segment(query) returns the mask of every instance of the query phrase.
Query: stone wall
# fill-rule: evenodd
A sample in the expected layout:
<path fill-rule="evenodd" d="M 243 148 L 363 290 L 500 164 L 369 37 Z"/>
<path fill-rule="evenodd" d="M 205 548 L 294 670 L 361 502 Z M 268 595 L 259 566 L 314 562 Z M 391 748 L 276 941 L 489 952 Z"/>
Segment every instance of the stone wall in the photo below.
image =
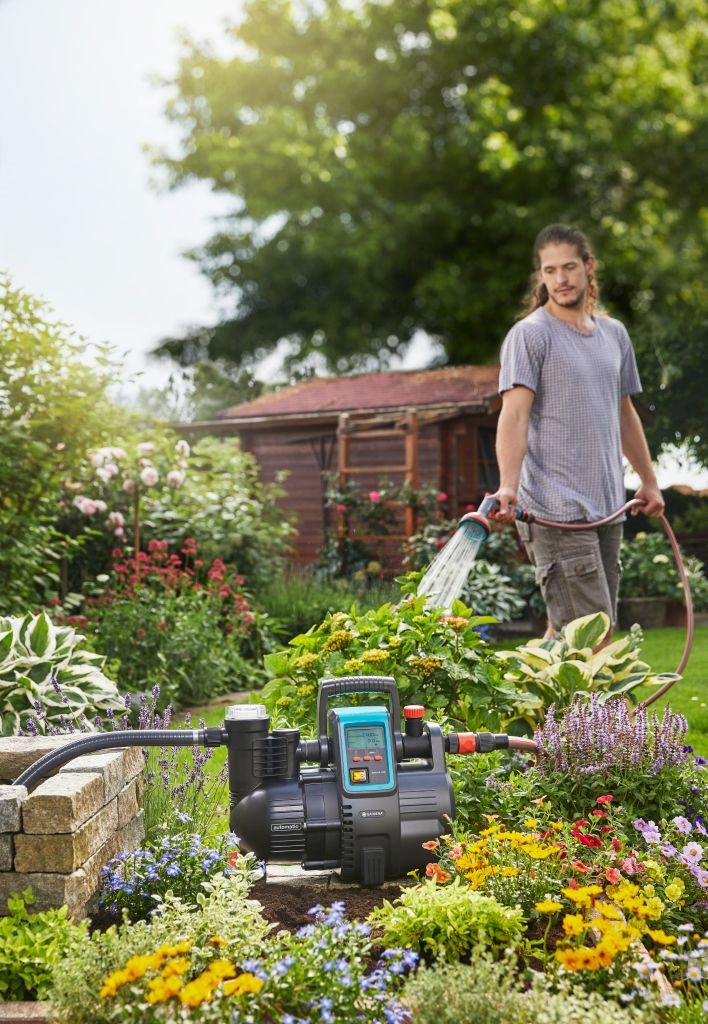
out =
<path fill-rule="evenodd" d="M 30 794 L 25 787 L 12 786 L 11 781 L 42 755 L 75 737 L 13 737 L 0 739 L 0 915 L 7 914 L 7 896 L 31 886 L 35 897 L 34 911 L 67 904 L 72 915 L 79 920 L 89 912 L 98 888 L 101 869 L 120 850 L 129 850 L 138 846 L 144 833 L 142 808 L 144 755 L 141 748 L 123 748 L 87 754 L 70 761 L 51 777 L 44 780 Z"/>

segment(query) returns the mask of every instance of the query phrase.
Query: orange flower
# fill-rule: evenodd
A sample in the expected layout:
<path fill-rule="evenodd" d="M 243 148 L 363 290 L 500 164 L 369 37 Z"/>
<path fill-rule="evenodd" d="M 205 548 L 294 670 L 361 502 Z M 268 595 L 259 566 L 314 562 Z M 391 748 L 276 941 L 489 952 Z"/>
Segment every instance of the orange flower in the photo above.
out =
<path fill-rule="evenodd" d="M 439 846 L 439 840 L 430 840 L 422 843 L 422 848 L 431 851 L 436 850 Z"/>
<path fill-rule="evenodd" d="M 451 874 L 441 868 L 437 863 L 429 863 L 426 867 L 426 876 L 438 883 L 444 883 L 451 880 Z"/>

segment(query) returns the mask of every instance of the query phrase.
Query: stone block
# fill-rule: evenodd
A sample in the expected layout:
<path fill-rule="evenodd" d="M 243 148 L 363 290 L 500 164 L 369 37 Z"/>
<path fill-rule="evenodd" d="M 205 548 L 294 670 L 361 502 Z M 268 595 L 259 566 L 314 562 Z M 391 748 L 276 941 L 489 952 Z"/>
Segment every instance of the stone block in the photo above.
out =
<path fill-rule="evenodd" d="M 24 786 L 0 785 L 0 833 L 20 831 L 21 825 L 21 810 L 23 802 L 27 798 L 28 792 Z"/>
<path fill-rule="evenodd" d="M 117 798 L 100 810 L 75 832 L 50 834 L 18 834 L 15 838 L 14 868 L 19 872 L 33 872 L 48 871 L 69 874 L 81 866 L 108 841 L 118 828 Z"/>
<path fill-rule="evenodd" d="M 93 854 L 83 866 L 69 874 L 53 873 L 45 871 L 35 872 L 0 871 L 0 916 L 7 913 L 7 898 L 13 892 L 21 891 L 31 885 L 35 898 L 33 909 L 38 911 L 67 905 L 72 916 L 77 919 L 84 917 L 93 903 L 99 886 L 101 870 L 113 856 L 121 850 L 130 850 L 139 845 L 144 833 L 144 816 L 142 811 L 117 832 L 113 833 L 97 852 Z"/>
<path fill-rule="evenodd" d="M 113 800 L 127 783 L 141 773 L 146 760 L 140 747 L 129 747 L 99 751 L 76 758 L 66 764 L 59 770 L 59 774 L 72 773 L 94 773 L 102 776 L 104 787 L 104 804 Z"/>
<path fill-rule="evenodd" d="M 25 770 L 42 756 L 76 739 L 78 734 L 53 736 L 21 737 L 17 736 L 0 738 L 0 783 L 10 784 Z"/>
<path fill-rule="evenodd" d="M 25 800 L 22 807 L 23 832 L 46 834 L 74 832 L 103 806 L 103 777 L 94 773 L 62 773 L 42 782 Z"/>
<path fill-rule="evenodd" d="M 0 1024 L 48 1024 L 50 1010 L 50 1003 L 41 1001 L 12 1001 L 0 1003 Z"/>
<path fill-rule="evenodd" d="M 118 828 L 121 828 L 134 818 L 138 813 L 141 807 L 142 795 L 142 778 L 136 777 L 119 793 L 117 798 L 118 816 Z"/>
<path fill-rule="evenodd" d="M 13 837 L 11 833 L 0 834 L 0 871 L 9 871 L 12 869 L 13 855 Z"/>

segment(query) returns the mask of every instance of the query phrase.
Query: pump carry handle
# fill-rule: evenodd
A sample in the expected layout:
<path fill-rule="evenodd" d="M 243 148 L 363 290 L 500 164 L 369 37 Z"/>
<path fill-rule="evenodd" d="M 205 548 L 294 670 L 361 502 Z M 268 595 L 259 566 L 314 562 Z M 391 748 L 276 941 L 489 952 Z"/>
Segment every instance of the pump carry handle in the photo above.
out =
<path fill-rule="evenodd" d="M 399 729 L 401 718 L 400 701 L 396 682 L 392 677 L 370 676 L 349 676 L 321 681 L 318 694 L 317 709 L 318 737 L 327 737 L 327 701 L 334 696 L 351 693 L 384 693 L 388 695 L 390 712 L 392 716 L 394 729 Z"/>

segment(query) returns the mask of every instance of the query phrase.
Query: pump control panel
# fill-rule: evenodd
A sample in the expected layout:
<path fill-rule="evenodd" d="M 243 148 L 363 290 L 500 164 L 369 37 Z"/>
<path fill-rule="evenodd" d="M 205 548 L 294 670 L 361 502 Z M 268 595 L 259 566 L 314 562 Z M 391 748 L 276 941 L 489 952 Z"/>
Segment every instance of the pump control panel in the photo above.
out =
<path fill-rule="evenodd" d="M 360 708 L 334 709 L 330 712 L 333 735 L 335 739 L 335 760 L 339 760 L 340 775 L 344 791 L 350 795 L 377 792 L 392 792 L 396 787 L 390 719 L 388 711 L 382 707 L 364 707 Z"/>

